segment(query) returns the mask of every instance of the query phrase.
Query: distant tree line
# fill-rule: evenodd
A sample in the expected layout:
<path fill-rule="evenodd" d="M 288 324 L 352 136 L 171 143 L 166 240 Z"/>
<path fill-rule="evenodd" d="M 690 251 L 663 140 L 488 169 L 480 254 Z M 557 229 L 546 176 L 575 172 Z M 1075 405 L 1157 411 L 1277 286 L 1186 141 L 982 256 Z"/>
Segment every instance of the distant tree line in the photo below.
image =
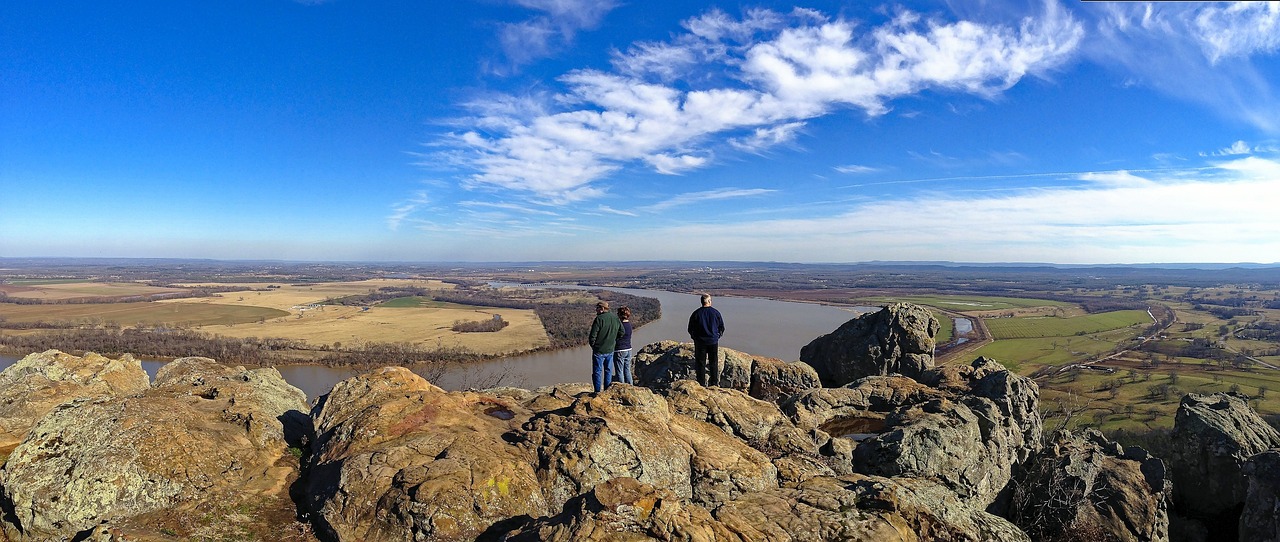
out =
<path fill-rule="evenodd" d="M 571 347 L 586 344 L 592 322 L 595 317 L 595 301 L 574 303 L 543 303 L 536 305 L 534 309 L 542 322 L 553 348 Z M 657 299 L 604 290 L 593 290 L 589 292 L 601 300 L 608 301 L 612 310 L 625 306 L 631 309 L 631 324 L 636 328 L 661 317 L 661 307 Z"/>
<path fill-rule="evenodd" d="M 485 332 L 496 332 L 508 326 L 510 323 L 502 319 L 500 315 L 495 314 L 494 317 L 487 320 L 475 321 L 467 321 L 461 320 L 455 321 L 451 328 L 452 331 L 464 333 Z"/>
<path fill-rule="evenodd" d="M 349 306 L 367 306 L 383 301 L 405 297 L 428 297 L 432 295 L 431 290 L 418 287 L 383 287 L 367 294 L 348 296 L 327 300 L 323 304 Z"/>

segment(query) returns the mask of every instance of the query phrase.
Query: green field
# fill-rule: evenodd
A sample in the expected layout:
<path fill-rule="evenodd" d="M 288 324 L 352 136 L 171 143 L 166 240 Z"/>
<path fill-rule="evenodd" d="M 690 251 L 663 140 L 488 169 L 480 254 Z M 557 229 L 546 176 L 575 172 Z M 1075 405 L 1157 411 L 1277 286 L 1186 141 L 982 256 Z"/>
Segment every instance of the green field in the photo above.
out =
<path fill-rule="evenodd" d="M 1152 323 L 1151 317 L 1144 310 L 1126 310 L 1064 318 L 1058 317 L 1047 317 L 992 318 L 983 320 L 995 340 L 1046 337 L 1065 337 L 1088 334 Z"/>
<path fill-rule="evenodd" d="M 1046 337 L 999 340 L 983 346 L 975 352 L 975 356 L 984 356 L 997 360 L 1012 370 L 1025 375 L 1033 373 L 1039 366 L 1071 363 L 1112 351 L 1118 342 L 1133 337 L 1133 331 L 1124 328 L 1085 336 L 1059 337 Z"/>
<path fill-rule="evenodd" d="M 204 303 L 162 303 L 140 302 L 136 303 L 46 305 L 20 305 L 0 304 L 0 317 L 15 322 L 59 322 L 76 324 L 97 323 L 114 323 L 124 326 L 141 325 L 175 324 L 194 326 L 217 325 L 232 325 L 288 316 L 289 312 L 272 308 Z"/>
<path fill-rule="evenodd" d="M 391 299 L 377 305 L 380 307 L 391 308 L 441 308 L 464 309 L 483 309 L 486 307 L 482 307 L 446 302 L 438 301 L 425 297 L 415 296 Z"/>
<path fill-rule="evenodd" d="M 938 319 L 940 326 L 939 330 L 935 337 L 935 341 L 940 344 L 948 342 L 952 340 L 954 336 L 954 321 L 947 315 L 937 311 L 932 311 L 934 317 Z"/>
<path fill-rule="evenodd" d="M 885 303 L 900 302 L 906 302 L 957 311 L 980 311 L 1048 306 L 1057 307 L 1072 307 L 1072 304 L 1053 300 L 984 296 L 932 295 L 914 295 L 898 297 L 875 297 L 865 298 L 860 301 Z"/>

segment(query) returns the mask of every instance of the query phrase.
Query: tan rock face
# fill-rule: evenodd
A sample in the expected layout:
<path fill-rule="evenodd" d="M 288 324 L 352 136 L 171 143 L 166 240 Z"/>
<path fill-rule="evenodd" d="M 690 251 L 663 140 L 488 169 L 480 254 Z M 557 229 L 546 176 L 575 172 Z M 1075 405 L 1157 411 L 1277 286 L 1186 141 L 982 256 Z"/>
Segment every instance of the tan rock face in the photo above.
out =
<path fill-rule="evenodd" d="M 925 307 L 904 303 L 896 303 L 877 312 L 864 314 L 845 323 L 831 333 L 815 339 L 801 349 L 800 360 L 814 367 L 825 387 L 839 387 L 867 376 L 899 374 L 916 379 L 925 371 L 934 367 L 935 337 L 941 325 Z"/>
<path fill-rule="evenodd" d="M 91 352 L 80 357 L 53 350 L 28 355 L 0 373 L 0 455 L 9 453 L 25 436 L 28 430 L 41 418 L 58 405 L 75 399 L 133 394 L 150 388 L 150 381 L 139 361 L 128 355 L 113 360 Z"/>
<path fill-rule="evenodd" d="M 1126 449 L 1111 441 L 1095 430 L 1087 430 L 1079 434 L 1061 433 L 1029 462 L 1020 477 L 1012 486 L 1009 516 L 1039 539 L 1059 540 L 1074 538 L 1137 541 L 1169 541 L 1171 488 L 1164 462 L 1137 448 Z"/>
<path fill-rule="evenodd" d="M 785 362 L 772 358 L 756 356 L 722 347 L 718 350 L 721 362 L 720 387 L 741 391 L 755 398 L 777 403 L 800 392 L 821 386 L 817 373 L 809 365 L 799 362 Z M 683 343 L 672 341 L 662 341 L 645 346 L 637 352 L 634 360 L 636 384 L 663 391 L 681 380 L 697 381 L 692 343 Z"/>
<path fill-rule="evenodd" d="M 6 506 L 11 506 L 17 522 L 10 529 L 17 539 L 67 538 L 106 521 L 122 521 L 159 510 L 176 510 L 209 502 L 234 503 L 261 498 L 276 498 L 288 503 L 287 481 L 298 476 L 296 462 L 289 463 L 287 438 L 301 440 L 306 405 L 304 393 L 286 384 L 273 369 L 231 369 L 201 358 L 185 358 L 170 363 L 170 373 L 180 372 L 192 379 L 181 385 L 164 385 L 134 394 L 77 399 L 54 408 L 36 424 L 8 460 L 0 476 Z"/>
<path fill-rule="evenodd" d="M 517 515 L 541 516 L 550 513 L 535 469 L 533 451 L 509 444 L 503 437 L 531 417 L 531 413 L 512 398 L 481 393 L 447 393 L 406 369 L 390 367 L 340 382 L 313 412 L 317 433 L 309 495 L 329 534 L 343 540 L 402 540 L 418 538 L 437 540 L 471 540 L 495 522 Z"/>

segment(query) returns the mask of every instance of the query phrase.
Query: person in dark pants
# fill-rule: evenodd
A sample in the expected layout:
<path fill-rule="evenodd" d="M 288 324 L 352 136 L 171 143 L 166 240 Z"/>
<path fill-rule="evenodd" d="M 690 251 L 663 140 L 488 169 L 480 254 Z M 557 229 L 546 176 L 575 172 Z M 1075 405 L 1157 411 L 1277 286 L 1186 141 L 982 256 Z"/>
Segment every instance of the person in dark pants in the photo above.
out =
<path fill-rule="evenodd" d="M 707 294 L 701 294 L 701 307 L 695 310 L 689 318 L 688 331 L 694 343 L 695 364 L 698 381 L 702 386 L 720 386 L 720 366 L 718 352 L 718 340 L 725 331 L 725 327 L 722 316 L 719 311 L 711 306 L 711 296 Z"/>
<path fill-rule="evenodd" d="M 624 306 L 617 309 L 617 314 L 622 326 L 616 342 L 613 361 L 614 365 L 613 374 L 614 382 L 620 382 L 628 384 L 634 384 L 632 372 L 632 351 L 631 338 L 633 329 L 630 320 L 631 312 L 629 308 Z"/>
<path fill-rule="evenodd" d="M 589 332 L 588 342 L 592 348 L 592 375 L 594 392 L 598 393 L 605 389 L 611 384 L 613 368 L 613 355 L 616 345 L 618 336 L 622 328 L 621 322 L 609 309 L 608 302 L 601 301 L 596 304 L 596 315 Z"/>

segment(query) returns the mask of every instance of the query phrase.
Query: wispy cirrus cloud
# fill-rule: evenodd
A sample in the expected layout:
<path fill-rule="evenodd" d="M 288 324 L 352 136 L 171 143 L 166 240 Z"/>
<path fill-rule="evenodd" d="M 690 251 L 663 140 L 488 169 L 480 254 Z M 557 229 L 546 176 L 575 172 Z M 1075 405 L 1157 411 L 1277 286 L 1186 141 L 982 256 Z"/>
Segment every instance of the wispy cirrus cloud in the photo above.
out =
<path fill-rule="evenodd" d="M 1118 3 L 1081 4 L 1081 14 L 1094 17 L 1094 34 L 1085 42 L 1084 51 L 1094 61 L 1121 71 L 1129 84 L 1146 85 L 1172 96 L 1208 107 L 1223 117 L 1242 121 L 1271 133 L 1280 132 L 1280 101 L 1269 77 L 1255 65 L 1254 56 L 1275 54 L 1280 48 L 1280 4 L 1273 2 L 1189 3 Z"/>
<path fill-rule="evenodd" d="M 1242 140 L 1238 140 L 1231 145 L 1215 151 L 1198 153 L 1203 157 L 1217 157 L 1247 155 L 1257 153 L 1269 153 L 1280 152 L 1280 146 L 1274 145 L 1251 145 Z"/>
<path fill-rule="evenodd" d="M 392 211 L 386 218 L 386 222 L 389 229 L 393 231 L 397 230 L 400 224 L 420 209 L 432 203 L 426 190 L 416 190 L 410 197 L 403 201 L 398 202 L 392 205 Z"/>
<path fill-rule="evenodd" d="M 770 189 L 746 189 L 726 188 L 714 190 L 680 194 L 658 203 L 642 207 L 646 211 L 655 212 L 662 211 L 676 207 L 692 205 L 702 202 L 759 196 L 772 193 L 777 191 Z"/>
<path fill-rule="evenodd" d="M 458 132 L 444 141 L 455 149 L 454 159 L 471 172 L 463 184 L 566 203 L 603 195 L 596 183 L 623 168 L 643 164 L 662 174 L 679 174 L 710 165 L 719 150 L 756 152 L 793 140 L 807 120 L 850 108 L 874 117 L 888 112 L 890 101 L 932 88 L 993 98 L 1028 75 L 1044 74 L 1066 61 L 1081 41 L 1082 27 L 1056 3 L 1047 2 L 1042 13 L 1025 19 L 1017 26 L 938 20 L 906 11 L 879 27 L 863 29 L 855 22 L 806 9 L 784 13 L 754 9 L 738 19 L 716 9 L 684 22 L 685 32 L 661 43 L 639 43 L 615 55 L 612 71 L 578 70 L 559 77 L 563 89 L 539 115 L 502 113 L 504 101 L 494 105 L 478 99 L 467 122 L 475 128 Z"/>
<path fill-rule="evenodd" d="M 607 14 L 618 6 L 618 2 L 611 0 L 513 0 L 514 4 L 536 11 L 538 15 L 522 21 L 502 25 L 499 34 L 500 43 L 507 58 L 514 66 L 524 65 L 538 59 L 550 56 L 557 51 L 572 44 L 577 32 L 597 27 Z"/>
<path fill-rule="evenodd" d="M 880 171 L 879 168 L 864 165 L 852 164 L 837 166 L 833 168 L 836 172 L 844 174 L 866 174 Z"/>

